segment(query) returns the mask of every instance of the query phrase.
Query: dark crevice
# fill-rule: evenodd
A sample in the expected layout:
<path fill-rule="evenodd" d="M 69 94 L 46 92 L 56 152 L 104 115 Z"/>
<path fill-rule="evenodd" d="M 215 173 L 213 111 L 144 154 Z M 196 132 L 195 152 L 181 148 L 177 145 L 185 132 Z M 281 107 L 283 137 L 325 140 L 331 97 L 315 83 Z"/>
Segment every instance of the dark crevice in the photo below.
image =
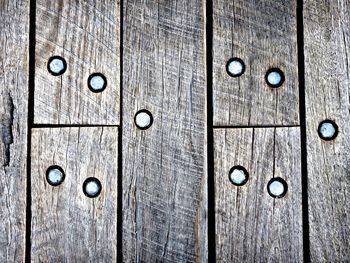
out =
<path fill-rule="evenodd" d="M 213 13 L 213 0 L 207 0 L 206 5 L 206 55 L 207 95 L 207 149 L 208 153 L 207 155 L 208 161 L 207 165 L 208 173 L 208 237 L 208 262 L 216 262 L 216 258 L 215 221 L 215 189 L 214 166 L 214 152 L 213 121 L 213 104 L 212 100 L 213 96 L 213 85 L 212 81 L 213 77 Z"/>
<path fill-rule="evenodd" d="M 298 65 L 299 87 L 300 118 L 301 151 L 301 171 L 302 193 L 302 207 L 303 229 L 303 252 L 304 262 L 310 262 L 310 253 L 309 230 L 308 207 L 308 197 L 307 158 L 307 147 L 306 124 L 306 117 L 305 94 L 305 71 L 304 42 L 304 36 L 303 13 L 303 0 L 297 0 L 297 33 L 298 55 Z"/>
<path fill-rule="evenodd" d="M 29 52 L 28 85 L 28 107 L 27 140 L 27 181 L 26 187 L 27 191 L 26 198 L 26 224 L 25 247 L 25 260 L 27 263 L 31 262 L 31 225 L 32 213 L 31 208 L 32 204 L 31 187 L 31 140 L 32 130 L 34 119 L 34 96 L 35 74 L 35 38 L 36 4 L 36 0 L 30 0 L 29 20 Z"/>
<path fill-rule="evenodd" d="M 213 126 L 214 129 L 225 129 L 236 128 L 240 129 L 245 128 L 287 128 L 296 127 L 300 127 L 300 125 L 244 125 L 238 126 L 232 125 L 234 126 Z"/>
<path fill-rule="evenodd" d="M 95 124 L 96 125 L 92 124 L 32 124 L 31 128 L 62 128 L 69 127 L 67 128 L 76 127 L 119 127 L 119 125 L 113 125 Z"/>
<path fill-rule="evenodd" d="M 4 108 L 9 110 L 1 116 L 1 121 L 0 125 L 1 131 L 1 139 L 4 146 L 3 153 L 3 167 L 5 167 L 9 166 L 11 153 L 10 152 L 10 147 L 13 142 L 13 130 L 12 132 L 14 113 L 14 107 L 13 100 L 10 94 L 7 95 L 9 96 L 5 96 L 4 100 L 6 104 Z"/>

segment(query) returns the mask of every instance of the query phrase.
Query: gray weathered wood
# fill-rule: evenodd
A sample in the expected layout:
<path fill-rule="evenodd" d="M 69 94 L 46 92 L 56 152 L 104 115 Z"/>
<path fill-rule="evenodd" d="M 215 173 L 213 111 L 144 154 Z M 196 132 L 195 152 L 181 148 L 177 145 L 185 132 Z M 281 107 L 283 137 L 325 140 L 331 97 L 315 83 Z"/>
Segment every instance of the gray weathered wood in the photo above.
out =
<path fill-rule="evenodd" d="M 83 128 L 54 128 L 32 129 L 32 183 L 31 187 L 32 195 L 32 234 L 31 238 L 32 248 L 31 253 L 33 262 L 116 262 L 117 246 L 117 162 L 118 149 L 117 145 L 118 129 L 110 127 L 87 127 Z M 97 198 L 90 198 L 84 195 L 82 188 L 83 182 L 87 177 L 97 177 L 102 183 L 102 192 Z M 62 185 L 52 187 L 46 180 L 46 169 L 52 165 L 59 165 L 65 172 L 66 177 Z"/>
<path fill-rule="evenodd" d="M 27 142 L 28 92 L 28 47 L 29 17 L 28 13 L 29 5 L 29 1 L 21 0 L 1 0 L 0 3 L 0 163 L 1 167 L 0 172 L 0 187 L 1 185 L 0 197 L 0 262 L 20 262 L 24 259 L 25 249 L 26 204 Z"/>
<path fill-rule="evenodd" d="M 310 253 L 312 262 L 350 262 L 350 204 L 349 199 L 350 173 L 350 130 L 349 97 L 350 75 L 349 67 L 350 23 L 350 1 L 340 1 L 304 1 L 305 72 L 306 111 L 307 137 L 309 214 L 310 232 Z M 319 138 L 317 130 L 320 122 L 325 119 L 330 119 L 336 122 L 339 127 L 339 136 L 333 141 L 324 141 Z"/>
<path fill-rule="evenodd" d="M 94 1 L 90 0 L 86 1 L 80 0 L 76 1 L 64 0 L 55 1 L 47 0 L 36 0 L 36 51 L 35 84 L 35 123 L 54 124 L 119 124 L 119 105 L 120 75 L 119 54 L 120 10 L 119 1 L 115 0 Z M 62 76 L 52 76 L 47 69 L 48 58 L 55 55 L 62 56 L 67 62 L 67 70 Z M 93 93 L 88 89 L 87 80 L 90 74 L 96 72 L 101 72 L 107 79 L 107 88 L 101 93 Z"/>
<path fill-rule="evenodd" d="M 296 9 L 296 0 L 280 1 L 240 0 L 236 1 L 228 0 L 218 0 L 213 2 L 213 95 L 214 125 L 295 125 L 299 123 L 299 112 L 297 58 Z M 265 74 L 268 69 L 274 67 L 280 68 L 285 74 L 286 80 L 283 86 L 277 89 L 271 88 L 265 83 Z M 245 62 L 246 70 L 242 77 L 232 78 L 226 72 L 226 62 L 233 57 L 239 57 Z"/>
<path fill-rule="evenodd" d="M 207 255 L 206 220 L 205 216 L 206 206 L 206 97 L 204 31 L 205 27 L 204 14 L 205 3 L 201 0 L 187 1 L 153 1 L 143 2 L 132 0 L 125 0 L 124 5 L 123 110 L 123 254 L 124 262 L 205 262 Z M 144 108 L 153 113 L 154 123 L 147 131 L 139 130 L 134 124 L 134 116 L 137 111 Z"/>
<path fill-rule="evenodd" d="M 218 262 L 303 262 L 302 225 L 301 182 L 300 151 L 300 128 L 248 128 L 246 129 L 214 129 L 214 151 L 216 234 L 216 256 Z M 288 193 L 281 199 L 274 199 L 267 193 L 267 184 L 272 177 L 280 177 L 286 180 L 288 187 Z M 244 186 L 238 187 L 230 183 L 229 176 L 229 170 L 236 165 L 240 165 L 245 167 L 249 173 L 249 180 Z"/>

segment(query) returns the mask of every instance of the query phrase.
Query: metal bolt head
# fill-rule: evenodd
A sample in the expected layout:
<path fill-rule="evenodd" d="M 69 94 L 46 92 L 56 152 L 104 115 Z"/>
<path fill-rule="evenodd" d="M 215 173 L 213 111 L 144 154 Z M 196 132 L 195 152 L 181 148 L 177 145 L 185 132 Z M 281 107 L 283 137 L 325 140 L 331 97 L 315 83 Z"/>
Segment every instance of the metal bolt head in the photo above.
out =
<path fill-rule="evenodd" d="M 338 134 L 338 127 L 336 123 L 334 121 L 330 120 L 324 120 L 319 124 L 318 131 L 319 137 L 324 140 L 328 141 L 332 140 L 336 138 Z"/>
<path fill-rule="evenodd" d="M 279 177 L 275 177 L 277 178 L 272 178 L 269 182 L 267 186 L 267 188 L 269 195 L 275 198 L 279 198 L 283 197 L 287 193 L 288 187 L 288 186 L 285 180 Z"/>
<path fill-rule="evenodd" d="M 235 166 L 231 168 L 229 172 L 229 179 L 233 185 L 240 186 L 244 185 L 248 181 L 249 175 L 246 169 L 242 166 Z"/>
<path fill-rule="evenodd" d="M 90 177 L 86 179 L 83 184 L 83 191 L 85 195 L 91 198 L 97 197 L 100 193 L 102 189 L 102 186 L 100 182 L 97 178 L 93 177 Z"/>
<path fill-rule="evenodd" d="M 273 68 L 268 70 L 265 76 L 266 83 L 271 87 L 273 88 L 277 88 L 281 86 L 284 82 L 285 80 L 284 74 L 280 69 L 276 68 Z"/>
<path fill-rule="evenodd" d="M 57 186 L 61 184 L 64 180 L 65 178 L 65 174 L 62 168 L 59 166 L 54 165 L 49 167 L 46 172 L 46 178 L 48 183 L 53 186 Z"/>
<path fill-rule="evenodd" d="M 103 74 L 99 73 L 94 73 L 90 75 L 88 79 L 88 86 L 91 91 L 95 93 L 97 93 L 101 92 L 106 88 L 107 84 L 107 80 Z"/>
<path fill-rule="evenodd" d="M 48 69 L 48 70 L 52 75 L 57 76 L 61 75 L 66 71 L 67 65 L 66 61 L 61 57 L 59 56 L 54 56 L 50 58 L 47 65 Z"/>
<path fill-rule="evenodd" d="M 148 129 L 152 124 L 153 123 L 153 119 L 152 114 L 148 111 L 143 109 L 139 111 L 135 114 L 134 121 L 136 125 L 139 129 L 144 130 Z"/>

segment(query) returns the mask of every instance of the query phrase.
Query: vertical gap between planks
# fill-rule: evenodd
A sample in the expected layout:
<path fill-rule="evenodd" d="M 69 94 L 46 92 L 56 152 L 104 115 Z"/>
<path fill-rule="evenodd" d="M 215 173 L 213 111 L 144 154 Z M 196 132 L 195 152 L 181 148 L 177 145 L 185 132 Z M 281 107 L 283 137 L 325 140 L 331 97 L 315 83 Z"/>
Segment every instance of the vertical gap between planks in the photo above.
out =
<path fill-rule="evenodd" d="M 305 85 L 304 44 L 303 12 L 303 0 L 297 0 L 297 33 L 298 55 L 298 65 L 299 87 L 300 118 L 301 146 L 301 167 L 302 196 L 302 211 L 303 233 L 303 252 L 304 262 L 310 262 L 310 250 L 309 231 L 308 208 L 308 190 L 307 183 L 308 185 L 307 174 L 307 148 L 306 125 L 306 120 L 305 97 Z"/>
<path fill-rule="evenodd" d="M 28 73 L 28 106 L 27 145 L 27 163 L 26 198 L 26 222 L 25 245 L 25 262 L 31 262 L 31 221 L 32 217 L 31 204 L 32 204 L 31 195 L 31 137 L 34 118 L 34 99 L 35 77 L 35 38 L 36 6 L 36 0 L 29 0 L 29 50 L 28 58 L 29 56 Z"/>
<path fill-rule="evenodd" d="M 120 0 L 120 36 L 119 49 L 120 47 L 119 60 L 120 65 L 119 69 L 120 79 L 119 81 L 120 85 L 120 90 L 119 95 L 120 93 L 119 110 L 120 118 L 118 132 L 118 177 L 117 181 L 118 185 L 117 196 L 117 262 L 123 262 L 123 245 L 122 247 L 123 239 L 123 219 L 122 221 L 123 215 L 123 197 L 122 193 L 123 189 L 122 184 L 122 173 L 123 169 L 122 168 L 123 160 L 122 156 L 123 152 L 122 141 L 123 131 L 122 126 L 123 128 L 123 87 L 123 6 L 124 0 Z"/>
<path fill-rule="evenodd" d="M 212 0 L 206 0 L 206 53 L 207 87 L 207 148 L 208 154 L 207 158 L 208 188 L 208 262 L 216 262 L 216 244 L 215 237 L 216 233 L 215 228 L 215 194 L 214 161 L 214 152 L 213 145 L 214 141 L 213 134 L 213 89 L 212 85 L 213 79 L 213 56 L 212 52 L 213 48 L 213 4 Z"/>

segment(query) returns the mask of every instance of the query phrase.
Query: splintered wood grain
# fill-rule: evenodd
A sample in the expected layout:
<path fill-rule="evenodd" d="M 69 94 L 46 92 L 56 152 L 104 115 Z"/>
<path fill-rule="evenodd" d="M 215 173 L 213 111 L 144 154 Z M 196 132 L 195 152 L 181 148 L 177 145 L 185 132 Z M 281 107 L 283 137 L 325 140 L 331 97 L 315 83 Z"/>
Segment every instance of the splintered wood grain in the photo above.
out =
<path fill-rule="evenodd" d="M 218 262 L 303 262 L 302 225 L 301 176 L 300 155 L 300 128 L 262 128 L 256 129 L 249 128 L 245 129 L 214 129 L 214 165 L 215 187 L 216 257 Z M 288 192 L 283 198 L 275 199 L 268 194 L 267 187 L 269 180 L 274 177 L 281 177 L 288 183 Z M 246 168 L 249 174 L 249 181 L 243 186 L 239 187 L 232 184 L 229 179 L 229 170 L 235 165 L 240 165 Z"/>
<path fill-rule="evenodd" d="M 214 125 L 232 125 L 236 126 L 259 125 L 297 125 L 299 121 L 299 113 L 297 55 L 296 12 L 296 0 L 279 1 L 243 0 L 234 1 L 230 0 L 218 0 L 213 3 L 213 103 Z M 285 74 L 286 79 L 282 87 L 275 89 L 268 86 L 265 81 L 265 74 L 269 68 L 280 68 Z M 233 57 L 237 57 L 243 60 L 246 66 L 246 71 L 242 76 L 235 78 L 229 76 L 226 72 L 226 62 Z"/>
<path fill-rule="evenodd" d="M 29 1 L 13 0 L 0 0 L 0 104 L 0 183 L 1 187 L 0 196 L 0 262 L 22 262 L 25 254 L 26 200 L 27 148 L 28 84 L 28 57 L 29 17 L 28 13 L 29 5 Z"/>
<path fill-rule="evenodd" d="M 118 0 L 87 1 L 81 0 L 74 1 L 66 0 L 53 1 L 49 0 L 36 0 L 36 43 L 35 92 L 35 123 L 52 124 L 111 124 L 115 125 L 119 123 L 119 107 L 120 73 L 119 56 L 120 8 Z M 88 87 L 87 82 L 89 75 L 96 72 L 102 73 L 107 78 L 107 87 L 102 93 L 92 93 Z M 56 55 L 64 58 L 67 63 L 67 70 L 62 76 L 52 76 L 47 69 L 47 63 L 49 58 Z"/>
<path fill-rule="evenodd" d="M 118 152 L 117 143 L 118 129 L 110 127 L 87 127 L 85 128 L 55 128 L 33 129 L 32 134 L 32 183 L 31 187 L 32 197 L 32 215 L 31 256 L 33 262 L 116 262 L 117 246 L 117 158 Z M 100 180 L 103 189 L 97 198 L 90 198 L 84 195 L 82 185 L 87 177 L 94 177 Z M 65 179 L 61 185 L 55 187 L 48 184 L 46 177 L 46 169 L 52 165 L 58 165 L 65 171 Z"/>
<path fill-rule="evenodd" d="M 204 8 L 205 4 L 202 0 L 186 1 L 143 1 L 125 0 L 124 4 L 123 107 L 123 234 L 123 262 L 206 262 L 207 252 L 207 225 L 205 216 L 206 206 L 206 97 L 204 32 L 205 26 Z M 139 130 L 134 123 L 134 114 L 141 109 L 147 109 L 152 113 L 154 120 L 153 125 L 147 130 Z"/>
<path fill-rule="evenodd" d="M 349 1 L 305 1 L 304 6 L 305 78 L 306 120 L 307 129 L 308 185 L 310 236 L 310 253 L 312 262 L 350 262 L 350 218 L 349 214 L 350 208 L 349 195 L 350 181 L 350 124 L 349 101 L 350 73 L 349 67 L 350 37 L 350 5 Z M 339 127 L 339 133 L 335 141 L 324 141 L 319 138 L 317 130 L 320 122 L 325 119 L 329 119 L 335 121 Z"/>

